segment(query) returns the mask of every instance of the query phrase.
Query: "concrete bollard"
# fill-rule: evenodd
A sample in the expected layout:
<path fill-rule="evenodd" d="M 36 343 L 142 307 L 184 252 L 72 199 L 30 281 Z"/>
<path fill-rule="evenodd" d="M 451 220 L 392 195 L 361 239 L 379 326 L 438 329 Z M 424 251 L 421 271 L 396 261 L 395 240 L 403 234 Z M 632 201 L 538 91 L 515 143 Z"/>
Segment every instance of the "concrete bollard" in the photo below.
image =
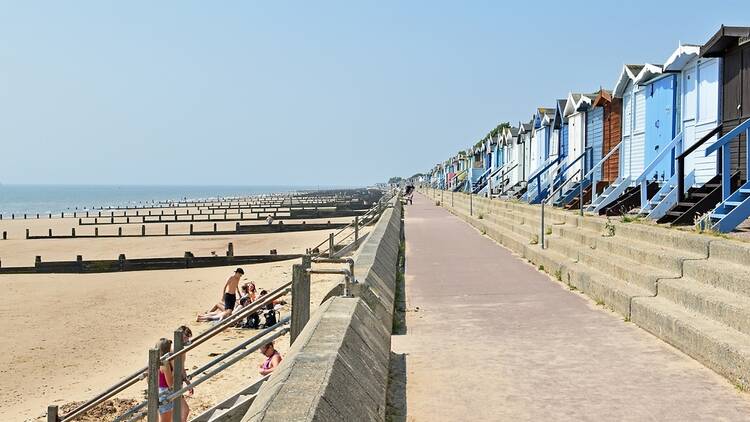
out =
<path fill-rule="evenodd" d="M 141 236 L 145 236 L 145 225 L 142 225 L 141 228 Z"/>
<path fill-rule="evenodd" d="M 234 252 L 233 243 L 229 241 L 226 254 L 228 257 L 232 257 L 234 256 Z"/>

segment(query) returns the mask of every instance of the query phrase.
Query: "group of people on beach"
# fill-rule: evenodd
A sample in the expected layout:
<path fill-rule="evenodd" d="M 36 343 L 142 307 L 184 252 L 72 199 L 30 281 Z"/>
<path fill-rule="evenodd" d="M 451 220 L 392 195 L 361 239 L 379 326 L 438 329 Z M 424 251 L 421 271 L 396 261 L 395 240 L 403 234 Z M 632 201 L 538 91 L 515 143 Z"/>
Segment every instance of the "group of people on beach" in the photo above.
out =
<path fill-rule="evenodd" d="M 206 312 L 198 315 L 197 322 L 214 321 L 220 321 L 230 317 L 233 313 L 266 295 L 268 291 L 262 290 L 256 295 L 256 286 L 252 281 L 239 285 L 244 272 L 243 268 L 237 268 L 234 273 L 226 282 L 222 290 L 222 299 Z M 253 328 L 270 327 L 276 325 L 276 310 L 274 309 L 275 301 L 271 301 L 264 307 L 263 314 L 265 321 L 261 326 L 259 313 L 251 313 L 239 326 L 243 328 Z M 282 356 L 275 348 L 273 342 L 268 342 L 259 349 L 266 359 L 259 365 L 259 373 L 263 376 L 271 374 L 281 362 Z M 161 364 L 159 371 L 159 379 L 158 383 L 160 398 L 179 388 L 173 388 L 174 380 L 174 370 L 172 361 L 168 361 Z M 159 422 L 171 422 L 174 408 L 174 400 L 160 404 L 159 409 Z M 162 337 L 156 345 L 161 357 L 172 352 L 172 341 Z M 183 344 L 188 345 L 192 337 L 192 332 L 188 326 L 182 326 L 178 329 L 183 333 Z M 181 421 L 186 422 L 190 411 L 187 401 L 183 395 L 181 409 Z M 182 372 L 185 384 L 189 385 L 190 381 L 186 372 Z M 188 390 L 187 396 L 192 396 L 193 392 L 192 388 Z M 239 303 L 236 302 L 239 295 Z"/>
<path fill-rule="evenodd" d="M 221 300 L 206 312 L 198 315 L 196 321 L 201 322 L 222 321 L 241 309 L 249 305 L 269 293 L 265 290 L 261 290 L 258 294 L 255 284 L 252 282 L 245 283 L 240 286 L 239 282 L 244 274 L 243 268 L 237 268 L 232 276 L 227 281 L 222 290 Z M 277 321 L 275 309 L 275 305 L 284 303 L 279 301 L 273 301 L 264 307 L 262 314 L 265 321 L 261 325 L 260 318 L 261 315 L 257 312 L 252 313 L 237 325 L 242 328 L 266 328 L 276 325 Z M 239 296 L 239 302 L 236 300 Z"/>

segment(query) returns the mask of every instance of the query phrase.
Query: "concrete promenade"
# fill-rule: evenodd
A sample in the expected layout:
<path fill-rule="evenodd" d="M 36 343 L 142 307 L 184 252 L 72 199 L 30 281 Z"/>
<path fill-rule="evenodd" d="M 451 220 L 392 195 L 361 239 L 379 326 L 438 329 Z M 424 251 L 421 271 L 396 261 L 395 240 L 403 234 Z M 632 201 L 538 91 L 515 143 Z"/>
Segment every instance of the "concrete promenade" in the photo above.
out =
<path fill-rule="evenodd" d="M 552 279 L 418 193 L 405 213 L 406 255 L 406 334 L 392 336 L 392 352 L 405 355 L 406 421 L 482 420 L 493 421 L 544 420 L 628 421 L 750 420 L 750 394 L 739 392 L 725 379 L 676 349 Z"/>

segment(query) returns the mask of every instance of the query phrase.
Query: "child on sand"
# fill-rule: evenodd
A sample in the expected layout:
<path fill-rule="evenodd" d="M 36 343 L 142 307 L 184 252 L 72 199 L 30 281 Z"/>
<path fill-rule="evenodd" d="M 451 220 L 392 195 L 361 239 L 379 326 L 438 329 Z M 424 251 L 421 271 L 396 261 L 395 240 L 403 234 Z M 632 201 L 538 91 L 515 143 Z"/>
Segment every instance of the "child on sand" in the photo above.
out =
<path fill-rule="evenodd" d="M 260 375 L 264 376 L 269 374 L 273 372 L 278 366 L 281 362 L 282 358 L 279 352 L 275 350 L 273 342 L 270 342 L 260 348 L 260 352 L 265 356 L 266 356 L 266 360 L 259 366 L 260 370 Z"/>
<path fill-rule="evenodd" d="M 159 396 L 162 397 L 168 394 L 174 382 L 172 362 L 165 362 L 160 366 L 159 373 Z M 174 406 L 174 402 L 166 402 L 159 405 L 159 422 L 172 422 L 172 413 Z M 172 342 L 165 338 L 161 338 L 157 344 L 159 351 L 161 357 L 171 352 Z M 184 397 L 182 397 L 181 412 L 181 418 L 182 422 L 187 422 L 190 409 Z"/>

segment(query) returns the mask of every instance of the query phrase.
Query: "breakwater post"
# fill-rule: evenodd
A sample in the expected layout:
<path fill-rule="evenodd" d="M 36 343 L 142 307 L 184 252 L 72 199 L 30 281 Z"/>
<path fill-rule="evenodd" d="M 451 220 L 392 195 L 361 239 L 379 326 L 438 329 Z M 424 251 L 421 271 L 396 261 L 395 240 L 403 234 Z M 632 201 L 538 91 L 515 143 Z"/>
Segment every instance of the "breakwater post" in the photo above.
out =
<path fill-rule="evenodd" d="M 302 264 L 294 264 L 293 269 L 292 294 L 292 311 L 290 333 L 290 341 L 292 345 L 299 334 L 303 329 L 309 320 L 310 316 L 310 274 L 307 270 L 311 268 L 311 258 L 308 254 L 302 257 Z"/>

